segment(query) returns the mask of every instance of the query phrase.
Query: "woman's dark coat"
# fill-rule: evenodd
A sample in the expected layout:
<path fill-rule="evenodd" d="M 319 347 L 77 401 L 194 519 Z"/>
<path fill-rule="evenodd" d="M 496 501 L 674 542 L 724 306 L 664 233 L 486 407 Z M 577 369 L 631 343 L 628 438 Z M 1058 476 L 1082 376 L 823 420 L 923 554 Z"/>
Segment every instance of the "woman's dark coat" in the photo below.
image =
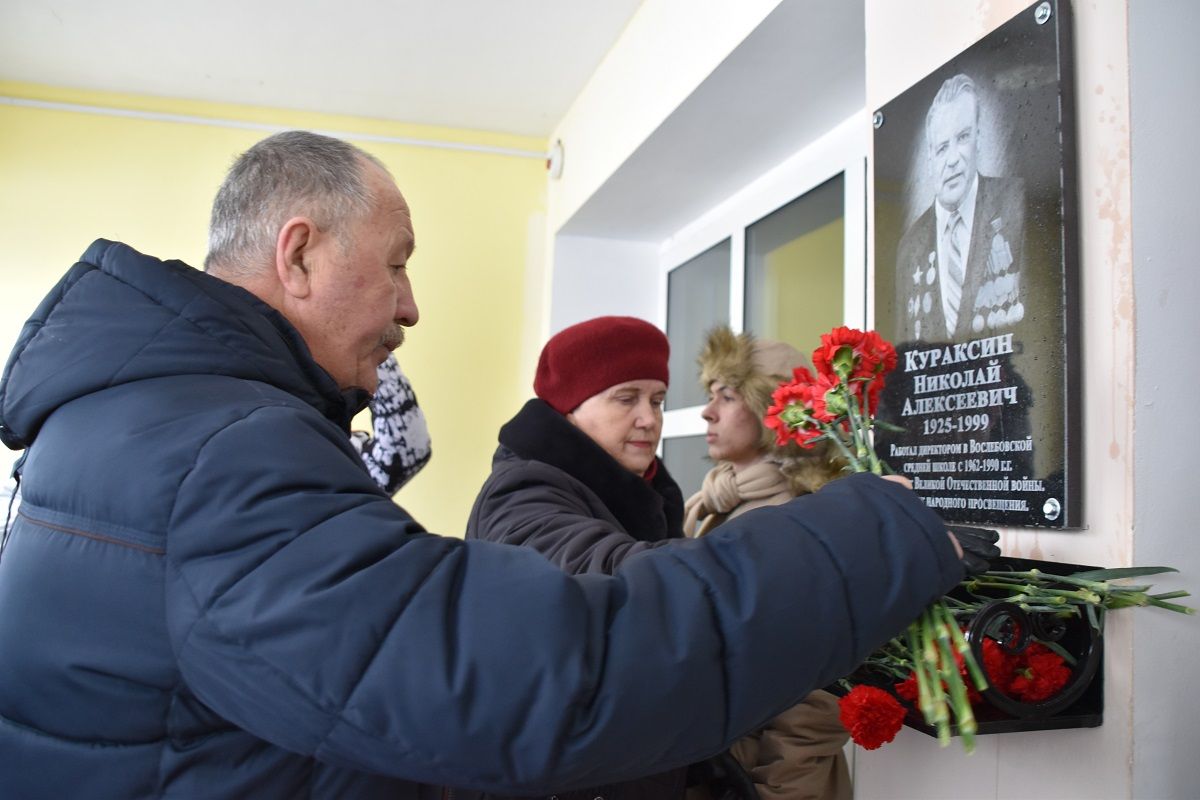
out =
<path fill-rule="evenodd" d="M 533 398 L 501 429 L 492 472 L 477 497 L 468 522 L 467 537 L 532 547 L 569 573 L 611 573 L 626 557 L 652 548 L 669 539 L 682 539 L 682 491 L 659 461 L 650 480 L 631 473 L 582 432 L 542 400 Z"/>
<path fill-rule="evenodd" d="M 672 539 L 682 539 L 683 493 L 662 464 L 657 461 L 650 481 L 626 470 L 591 439 L 541 399 L 531 399 L 501 430 L 492 473 L 478 496 L 468 522 L 467 537 L 532 547 L 569 573 L 611 573 L 626 557 Z M 560 800 L 667 800 L 682 796 L 686 771 L 678 769 L 623 783 L 556 795 Z"/>

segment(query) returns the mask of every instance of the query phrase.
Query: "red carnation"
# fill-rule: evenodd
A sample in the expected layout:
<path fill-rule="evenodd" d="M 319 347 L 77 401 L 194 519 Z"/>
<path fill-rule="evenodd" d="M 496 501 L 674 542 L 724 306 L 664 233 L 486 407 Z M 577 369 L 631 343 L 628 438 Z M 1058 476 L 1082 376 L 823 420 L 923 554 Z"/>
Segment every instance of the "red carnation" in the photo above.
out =
<path fill-rule="evenodd" d="M 875 452 L 872 438 L 873 420 L 884 384 L 882 375 L 896 364 L 895 349 L 876 333 L 840 327 L 822 336 L 822 347 L 814 352 L 813 361 L 818 370 L 815 375 L 806 368 L 795 368 L 792 381 L 778 386 L 763 421 L 775 434 L 776 445 L 781 446 L 794 442 L 805 449 L 812 448 L 821 439 L 829 438 L 848 463 L 846 467 L 851 472 L 873 472 L 881 475 L 887 470 Z"/>
<path fill-rule="evenodd" d="M 1022 655 L 1022 665 L 1016 672 L 1011 682 L 1009 694 L 1024 702 L 1031 703 L 1041 702 L 1057 694 L 1067 683 L 1071 676 L 1071 671 L 1061 656 L 1038 643 L 1032 643 Z"/>
<path fill-rule="evenodd" d="M 838 382 L 823 374 L 816 376 L 811 388 L 812 415 L 821 422 L 831 422 L 846 414 L 845 403 L 842 396 L 837 392 Z"/>
<path fill-rule="evenodd" d="M 839 700 L 839 714 L 841 722 L 849 732 L 855 743 L 869 750 L 876 749 L 894 739 L 904 720 L 905 710 L 896 698 L 884 690 L 869 685 L 857 685 L 846 695 Z"/>
<path fill-rule="evenodd" d="M 898 361 L 895 349 L 891 343 L 881 337 L 875 330 L 865 332 L 862 348 L 864 360 L 871 363 L 873 372 L 881 377 L 894 369 L 897 365 Z"/>
<path fill-rule="evenodd" d="M 832 329 L 828 334 L 821 334 L 821 345 L 813 352 L 812 363 L 819 374 L 824 374 L 835 380 L 839 379 L 838 367 L 847 362 L 838 359 L 838 352 L 844 348 L 849 348 L 854 362 L 858 361 L 856 350 L 864 342 L 865 335 L 862 331 L 843 326 Z"/>
<path fill-rule="evenodd" d="M 811 407 L 811 397 L 814 378 L 802 368 L 796 369 L 797 377 L 792 382 L 780 384 L 772 394 L 773 405 L 782 406 L 793 404 Z M 807 374 L 803 376 L 798 376 L 801 371 Z"/>
<path fill-rule="evenodd" d="M 821 436 L 822 432 L 814 426 L 802 423 L 794 426 L 785 421 L 785 412 L 791 412 L 797 408 L 797 404 L 789 405 L 774 405 L 768 408 L 762 423 L 769 429 L 775 432 L 777 446 L 786 445 L 789 441 L 793 441 L 802 447 L 808 449 L 814 446 L 814 440 Z"/>
<path fill-rule="evenodd" d="M 1004 650 L 998 642 L 989 637 L 983 640 L 983 662 L 982 666 L 989 685 L 1004 694 L 1008 694 L 1015 670 L 1019 661 L 1018 657 Z"/>
<path fill-rule="evenodd" d="M 917 682 L 916 673 L 912 672 L 907 679 L 894 685 L 894 693 L 902 699 L 911 703 L 917 703 L 919 696 L 919 690 Z"/>
<path fill-rule="evenodd" d="M 793 440 L 802 447 L 811 448 L 814 440 L 822 434 L 815 422 L 825 416 L 824 398 L 817 396 L 818 389 L 814 376 L 806 369 L 802 367 L 794 370 L 794 381 L 779 386 L 772 395 L 773 405 L 768 408 L 763 420 L 764 425 L 775 432 L 777 445 L 781 446 Z M 818 405 L 822 411 L 817 411 Z"/>
<path fill-rule="evenodd" d="M 897 359 L 894 347 L 874 331 L 865 332 L 843 326 L 821 335 L 821 346 L 814 351 L 812 361 L 819 374 L 827 375 L 831 378 L 873 378 L 883 375 L 896 367 Z"/>

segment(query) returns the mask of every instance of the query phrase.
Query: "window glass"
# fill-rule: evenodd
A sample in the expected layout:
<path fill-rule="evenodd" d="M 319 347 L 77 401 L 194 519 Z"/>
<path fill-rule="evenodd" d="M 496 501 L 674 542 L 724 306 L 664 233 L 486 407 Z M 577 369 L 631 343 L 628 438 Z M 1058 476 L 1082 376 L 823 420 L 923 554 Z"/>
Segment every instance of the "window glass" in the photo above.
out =
<path fill-rule="evenodd" d="M 706 332 L 715 325 L 728 324 L 730 295 L 729 282 L 730 258 L 730 241 L 727 239 L 670 271 L 668 275 L 666 331 L 671 345 L 669 365 L 670 381 L 665 403 L 667 408 L 680 408 L 704 404 L 706 397 L 698 385 L 698 369 L 696 361 Z"/>
<path fill-rule="evenodd" d="M 706 437 L 701 435 L 675 437 L 663 440 L 663 461 L 672 476 L 680 486 L 685 500 L 700 489 L 705 475 L 713 465 L 708 456 Z"/>
<path fill-rule="evenodd" d="M 844 176 L 840 174 L 749 226 L 746 230 L 745 289 L 744 328 L 760 337 L 786 341 L 807 354 L 819 343 L 819 335 L 843 323 L 844 243 Z"/>

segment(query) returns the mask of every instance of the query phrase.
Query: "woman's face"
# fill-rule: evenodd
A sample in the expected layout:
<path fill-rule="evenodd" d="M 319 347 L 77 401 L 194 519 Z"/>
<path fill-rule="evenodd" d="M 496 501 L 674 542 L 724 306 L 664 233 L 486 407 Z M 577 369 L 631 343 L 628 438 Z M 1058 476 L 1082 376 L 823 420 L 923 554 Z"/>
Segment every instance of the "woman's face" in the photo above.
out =
<path fill-rule="evenodd" d="M 662 429 L 662 407 L 667 387 L 661 380 L 641 379 L 615 385 L 589 398 L 573 411 L 566 415 L 567 420 L 580 429 L 625 468 L 639 475 L 644 474 L 654 460 Z"/>
<path fill-rule="evenodd" d="M 762 456 L 761 445 L 762 427 L 757 417 L 748 407 L 739 392 L 719 381 L 713 381 L 709 388 L 709 401 L 702 410 L 702 417 L 708 423 L 706 438 L 709 456 L 715 461 L 731 462 L 735 468 L 746 466 L 759 460 Z"/>

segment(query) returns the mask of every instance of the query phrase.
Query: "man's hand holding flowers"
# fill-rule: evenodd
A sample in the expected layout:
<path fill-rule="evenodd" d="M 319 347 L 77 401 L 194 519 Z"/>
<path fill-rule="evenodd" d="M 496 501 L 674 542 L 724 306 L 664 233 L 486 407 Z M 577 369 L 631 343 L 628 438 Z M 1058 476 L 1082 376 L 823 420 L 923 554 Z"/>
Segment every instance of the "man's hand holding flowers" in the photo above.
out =
<path fill-rule="evenodd" d="M 1033 570 L 1025 572 L 991 572 L 989 561 L 1000 557 L 997 531 L 949 524 L 947 530 L 968 575 L 957 591 L 932 604 L 906 631 L 870 655 L 860 670 L 838 682 L 848 691 L 841 701 L 841 719 L 857 744 L 871 750 L 893 740 L 908 713 L 900 700 L 920 710 L 927 725 L 935 728 L 940 742 L 948 745 L 952 722 L 970 754 L 977 726 L 971 704 L 985 702 L 982 692 L 991 689 L 1023 703 L 1036 704 L 1055 697 L 1070 682 L 1074 660 L 1054 641 L 1037 641 L 1028 630 L 1021 632 L 1016 624 L 981 633 L 982 668 L 964 636 L 964 626 L 984 607 L 1002 598 L 1034 614 L 1050 612 L 1055 617 L 1086 621 L 1099 635 L 1105 610 L 1150 605 L 1191 615 L 1193 609 L 1166 601 L 1187 595 L 1187 591 L 1150 595 L 1148 586 L 1117 585 L 1113 580 L 1174 571 L 1164 567 L 1103 570 L 1060 576 Z M 875 332 L 840 327 L 824 335 L 812 359 L 816 374 L 802 368 L 776 390 L 764 420 L 781 445 L 791 441 L 806 449 L 823 440 L 830 441 L 850 472 L 869 471 L 912 488 L 908 479 L 895 475 L 873 450 L 875 429 L 901 430 L 874 418 L 886 375 L 898 363 L 894 347 Z M 856 678 L 860 673 L 873 676 L 869 684 Z"/>

